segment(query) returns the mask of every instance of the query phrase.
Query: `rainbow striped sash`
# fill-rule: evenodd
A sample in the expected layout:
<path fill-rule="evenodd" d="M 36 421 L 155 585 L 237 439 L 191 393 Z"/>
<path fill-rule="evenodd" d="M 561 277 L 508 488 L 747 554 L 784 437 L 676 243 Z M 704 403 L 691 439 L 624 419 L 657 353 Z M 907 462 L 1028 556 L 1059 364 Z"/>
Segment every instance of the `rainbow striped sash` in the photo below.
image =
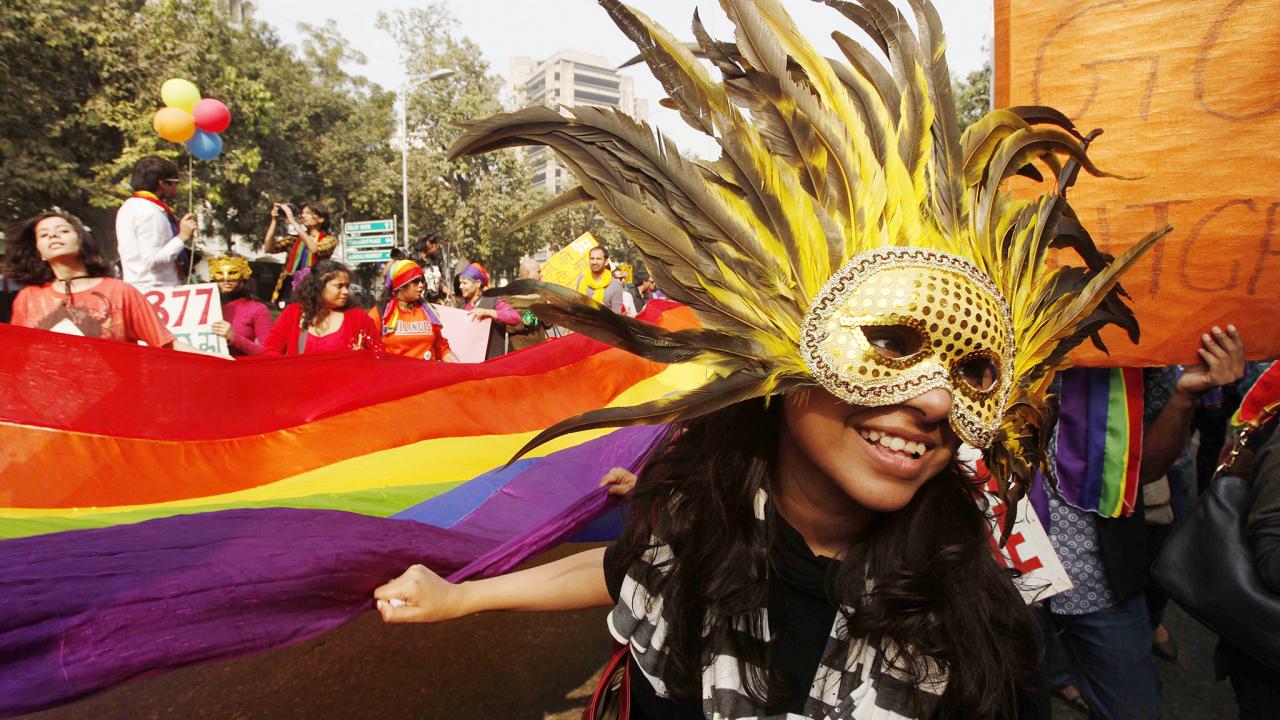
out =
<path fill-rule="evenodd" d="M 1144 396 L 1143 372 L 1141 368 L 1106 369 L 1074 368 L 1062 373 L 1056 459 L 1057 488 L 1060 495 L 1069 505 L 1107 517 L 1129 516 L 1133 512 L 1139 485 L 1139 472 L 1143 433 L 1142 415 Z"/>

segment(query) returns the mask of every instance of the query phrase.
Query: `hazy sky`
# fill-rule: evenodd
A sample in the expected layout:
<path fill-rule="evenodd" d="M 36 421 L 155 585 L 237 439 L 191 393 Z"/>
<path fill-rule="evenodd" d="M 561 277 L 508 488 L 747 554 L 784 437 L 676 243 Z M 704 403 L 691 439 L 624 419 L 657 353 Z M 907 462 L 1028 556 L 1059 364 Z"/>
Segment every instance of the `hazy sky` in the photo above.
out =
<path fill-rule="evenodd" d="M 443 0 L 459 23 L 458 32 L 474 40 L 483 51 L 493 72 L 506 77 L 509 57 L 527 55 L 538 61 L 563 48 L 604 56 L 615 66 L 636 54 L 633 46 L 610 21 L 604 10 L 591 0 Z M 258 0 L 257 18 L 274 26 L 287 42 L 298 42 L 297 23 L 321 24 L 332 17 L 349 41 L 367 56 L 367 64 L 349 69 L 391 89 L 406 80 L 399 54 L 390 37 L 375 28 L 377 13 L 416 6 L 408 0 Z M 983 42 L 992 35 L 992 0 L 935 0 L 948 36 L 948 60 L 953 70 L 962 74 L 980 66 L 985 58 Z M 731 40 L 732 30 L 717 2 L 678 0 L 630 0 L 631 4 L 682 38 L 691 39 L 690 22 L 695 6 L 712 36 Z M 832 57 L 841 57 L 829 35 L 836 28 L 857 39 L 862 33 L 834 10 L 808 0 L 783 0 L 798 25 L 819 50 Z M 709 155 L 709 146 L 672 111 L 661 109 L 656 102 L 663 94 L 658 83 L 641 64 L 621 71 L 635 77 L 636 94 L 649 101 L 650 121 L 672 136 L 680 146 Z"/>

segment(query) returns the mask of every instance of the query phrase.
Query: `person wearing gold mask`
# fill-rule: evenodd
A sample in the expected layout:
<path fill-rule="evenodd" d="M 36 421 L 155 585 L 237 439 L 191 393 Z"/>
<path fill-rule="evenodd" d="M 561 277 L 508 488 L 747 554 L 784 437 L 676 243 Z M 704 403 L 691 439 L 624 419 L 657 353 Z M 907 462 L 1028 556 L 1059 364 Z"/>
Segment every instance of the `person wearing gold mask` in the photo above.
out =
<path fill-rule="evenodd" d="M 626 233 L 665 292 L 693 309 L 701 325 L 673 332 L 612 313 L 599 302 L 559 286 L 520 280 L 490 294 L 539 294 L 538 317 L 659 363 L 699 362 L 708 380 L 696 388 L 631 407 L 611 406 L 566 419 L 536 436 L 519 454 L 570 431 L 642 424 L 669 424 L 631 489 L 628 523 L 617 543 L 518 573 L 454 585 L 418 565 L 374 591 L 386 622 L 438 621 L 493 609 L 544 610 L 612 606 L 607 628 L 619 645 L 587 717 L 601 716 L 625 692 L 632 717 L 744 717 L 796 715 L 815 718 L 1013 717 L 1038 664 L 1034 621 L 1018 590 L 990 553 L 989 507 L 976 478 L 956 458 L 961 441 L 980 449 L 1013 521 L 1017 501 L 1044 459 L 1055 410 L 1047 388 L 1071 349 L 1110 323 L 1136 324 L 1115 282 L 1166 230 L 1144 237 L 1117 258 L 1102 255 L 1076 220 L 1064 196 L 1081 169 L 1101 176 L 1085 152 L 1092 139 L 1051 107 L 996 109 L 960 136 L 937 13 L 927 0 L 912 0 L 918 33 L 885 1 L 829 2 L 871 38 L 865 46 L 836 33 L 847 64 L 814 51 L 776 0 L 733 0 L 722 4 L 736 29 L 735 43 L 712 39 L 694 16 L 695 50 L 617 0 L 601 0 L 617 25 L 631 38 L 685 120 L 718 142 L 723 154 L 713 163 L 690 160 L 642 124 L 606 109 L 533 107 L 476 122 L 454 143 L 452 157 L 519 145 L 549 145 L 581 183 L 547 208 L 585 200 Z M 1044 178 L 1043 195 L 1014 197 L 1003 182 L 1020 171 Z M 1047 263 L 1049 247 L 1068 247 L 1085 261 L 1074 267 L 1066 253 Z"/>
<path fill-rule="evenodd" d="M 268 307 L 256 298 L 252 285 L 252 270 L 244 257 L 223 255 L 208 260 L 210 279 L 218 285 L 222 303 L 222 320 L 212 324 L 213 332 L 225 338 L 232 356 L 260 355 L 263 350 L 262 342 L 270 331 L 273 321 Z"/>

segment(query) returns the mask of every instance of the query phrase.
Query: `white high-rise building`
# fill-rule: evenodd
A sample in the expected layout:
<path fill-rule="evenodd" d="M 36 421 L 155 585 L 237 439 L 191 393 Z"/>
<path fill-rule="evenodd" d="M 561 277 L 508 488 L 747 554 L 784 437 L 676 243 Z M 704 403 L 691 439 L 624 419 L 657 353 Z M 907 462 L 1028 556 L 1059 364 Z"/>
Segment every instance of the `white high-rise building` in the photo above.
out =
<path fill-rule="evenodd" d="M 233 23 L 241 24 L 253 17 L 253 13 L 256 8 L 256 3 L 249 0 L 218 0 L 217 4 L 219 9 L 225 13 Z"/>
<path fill-rule="evenodd" d="M 514 57 L 509 62 L 509 75 L 516 107 L 543 104 L 554 109 L 562 106 L 591 105 L 613 107 L 633 117 L 643 119 L 648 115 L 648 102 L 635 98 L 633 78 L 616 73 L 606 58 L 569 50 L 561 50 L 538 63 L 527 57 Z M 554 153 L 540 145 L 523 149 L 524 156 L 533 169 L 532 182 L 552 193 L 558 193 L 572 182 L 571 174 L 556 160 Z"/>

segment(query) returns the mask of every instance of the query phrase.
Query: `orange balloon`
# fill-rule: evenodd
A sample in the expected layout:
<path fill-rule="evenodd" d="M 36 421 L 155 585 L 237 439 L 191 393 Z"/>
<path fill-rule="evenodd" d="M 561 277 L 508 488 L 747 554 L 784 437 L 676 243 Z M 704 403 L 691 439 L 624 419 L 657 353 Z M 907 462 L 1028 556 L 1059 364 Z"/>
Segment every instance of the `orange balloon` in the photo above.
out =
<path fill-rule="evenodd" d="M 171 142 L 179 143 L 187 141 L 195 135 L 196 129 L 192 115 L 188 112 L 179 108 L 165 107 L 157 111 L 153 119 L 153 127 L 159 136 Z"/>

